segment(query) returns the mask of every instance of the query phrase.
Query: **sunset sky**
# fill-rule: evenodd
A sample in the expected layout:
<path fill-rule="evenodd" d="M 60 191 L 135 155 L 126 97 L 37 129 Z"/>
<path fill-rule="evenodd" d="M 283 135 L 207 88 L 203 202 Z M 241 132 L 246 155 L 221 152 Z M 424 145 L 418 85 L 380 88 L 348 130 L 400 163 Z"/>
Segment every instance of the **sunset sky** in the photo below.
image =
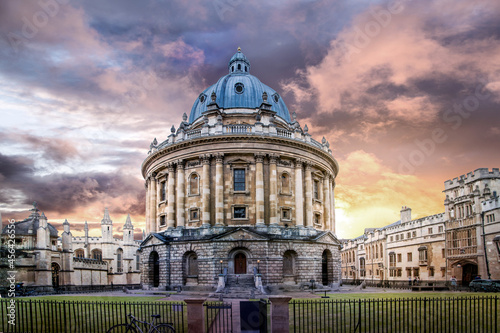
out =
<path fill-rule="evenodd" d="M 500 168 L 500 0 L 340 1 L 264 1 L 218 0 L 213 1 L 121 0 L 92 1 L 48 0 L 33 1 L 1 0 L 0 8 L 0 210 L 4 224 L 8 218 L 24 219 L 34 200 L 56 228 L 67 218 L 74 234 L 81 235 L 85 219 L 93 228 L 98 227 L 106 205 L 119 232 L 129 212 L 139 234 L 144 226 L 145 194 L 140 168 L 153 137 L 165 141 L 172 125 L 178 127 L 184 112 L 188 113 L 200 92 L 227 73 L 227 63 L 239 46 L 251 62 L 253 75 L 282 94 L 289 109 L 316 139 L 327 138 L 340 167 L 335 190 L 338 238 L 353 238 L 363 233 L 364 228 L 384 226 L 398 220 L 401 205 L 412 207 L 413 218 L 443 212 L 443 182 L 477 168 Z"/>

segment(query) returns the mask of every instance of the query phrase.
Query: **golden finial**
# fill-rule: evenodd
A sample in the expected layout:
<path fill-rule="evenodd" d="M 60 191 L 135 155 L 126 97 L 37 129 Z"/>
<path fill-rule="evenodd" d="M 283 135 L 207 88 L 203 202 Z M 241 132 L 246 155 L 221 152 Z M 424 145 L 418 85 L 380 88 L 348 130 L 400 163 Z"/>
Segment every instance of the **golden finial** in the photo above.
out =
<path fill-rule="evenodd" d="M 240 53 L 241 51 L 241 47 L 238 47 L 237 51 L 238 50 Z"/>

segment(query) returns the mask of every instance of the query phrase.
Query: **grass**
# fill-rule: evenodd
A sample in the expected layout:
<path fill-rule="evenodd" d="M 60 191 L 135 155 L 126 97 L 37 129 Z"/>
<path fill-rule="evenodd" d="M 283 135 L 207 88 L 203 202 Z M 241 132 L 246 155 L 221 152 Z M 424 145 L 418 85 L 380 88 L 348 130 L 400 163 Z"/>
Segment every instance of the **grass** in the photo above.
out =
<path fill-rule="evenodd" d="M 419 332 L 423 331 L 452 332 L 480 331 L 493 332 L 498 324 L 498 315 L 495 311 L 500 304 L 497 293 L 433 293 L 428 293 L 376 293 L 326 294 L 332 298 L 326 299 L 293 299 L 290 305 L 290 331 L 313 332 L 351 332 L 357 329 L 357 332 L 371 332 L 375 331 L 392 332 Z"/>

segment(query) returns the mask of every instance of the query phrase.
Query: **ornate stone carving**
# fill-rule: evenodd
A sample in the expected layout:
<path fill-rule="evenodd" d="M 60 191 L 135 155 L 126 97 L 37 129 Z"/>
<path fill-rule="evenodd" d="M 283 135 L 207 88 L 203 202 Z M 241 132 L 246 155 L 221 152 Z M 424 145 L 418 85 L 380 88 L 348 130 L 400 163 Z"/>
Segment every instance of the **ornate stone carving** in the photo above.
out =
<path fill-rule="evenodd" d="M 199 156 L 200 160 L 201 160 L 202 164 L 210 164 L 210 159 L 211 155 L 209 154 L 203 154 Z"/>
<path fill-rule="evenodd" d="M 175 132 L 175 127 L 173 124 L 171 128 L 171 133 L 174 134 Z"/>
<path fill-rule="evenodd" d="M 279 159 L 279 154 L 274 153 L 270 153 L 272 154 L 269 154 L 269 159 L 270 163 L 276 164 L 278 159 Z"/>
<path fill-rule="evenodd" d="M 184 163 L 186 162 L 182 159 L 180 159 L 176 161 L 177 165 L 178 170 L 179 169 L 183 169 L 184 167 Z"/>
<path fill-rule="evenodd" d="M 191 161 L 187 163 L 187 167 L 195 167 L 201 165 L 201 161 L 199 160 L 193 160 L 195 161 Z"/>
<path fill-rule="evenodd" d="M 166 165 L 168 169 L 169 172 L 174 172 L 175 168 L 175 164 L 171 162 L 169 163 L 166 164 Z"/>
<path fill-rule="evenodd" d="M 262 153 L 255 153 L 254 156 L 257 163 L 262 163 L 265 155 Z"/>
<path fill-rule="evenodd" d="M 216 163 L 223 163 L 224 157 L 224 153 L 217 153 L 216 155 L 215 153 Z"/>

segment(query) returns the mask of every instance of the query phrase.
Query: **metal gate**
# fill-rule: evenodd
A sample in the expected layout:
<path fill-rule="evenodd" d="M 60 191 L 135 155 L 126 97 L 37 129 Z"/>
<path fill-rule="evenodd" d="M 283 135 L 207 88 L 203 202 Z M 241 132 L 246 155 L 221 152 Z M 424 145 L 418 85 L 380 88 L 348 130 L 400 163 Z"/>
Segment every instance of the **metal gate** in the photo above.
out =
<path fill-rule="evenodd" d="M 213 301 L 211 302 L 206 302 L 202 305 L 205 307 L 206 331 L 208 333 L 233 333 L 232 312 L 232 304 L 227 302 L 217 301 Z"/>

